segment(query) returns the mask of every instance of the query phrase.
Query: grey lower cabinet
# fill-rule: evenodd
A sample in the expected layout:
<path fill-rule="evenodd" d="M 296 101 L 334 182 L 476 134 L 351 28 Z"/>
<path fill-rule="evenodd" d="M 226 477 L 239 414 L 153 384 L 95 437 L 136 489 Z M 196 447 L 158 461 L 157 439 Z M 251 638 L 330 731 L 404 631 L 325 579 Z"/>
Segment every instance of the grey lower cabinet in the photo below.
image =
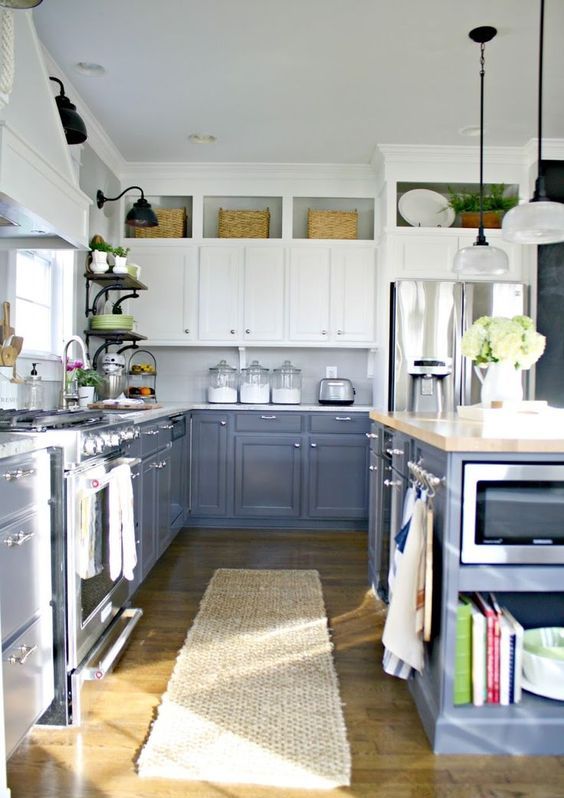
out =
<path fill-rule="evenodd" d="M 296 436 L 283 433 L 268 435 L 237 435 L 235 439 L 235 515 L 241 517 L 296 518 L 301 515 L 302 499 L 302 490 L 303 452 L 301 439 L 296 440 Z"/>
<path fill-rule="evenodd" d="M 0 526 L 0 620 L 2 648 L 3 718 L 4 735 L 0 734 L 0 745 L 5 736 L 5 752 L 8 758 L 31 727 L 46 710 L 54 696 L 52 591 L 51 560 L 51 465 L 48 450 L 0 460 L 0 505 L 2 509 L 2 522 Z"/>
<path fill-rule="evenodd" d="M 231 437 L 232 421 L 232 414 L 216 411 L 192 412 L 191 436 L 192 444 L 191 469 L 191 514 L 195 517 L 226 517 L 232 510 L 232 441 Z"/>
<path fill-rule="evenodd" d="M 365 528 L 368 514 L 368 441 L 366 435 L 370 425 L 367 414 L 359 413 L 281 411 L 274 407 L 267 411 L 192 411 L 191 501 L 190 524 L 206 526 L 231 525 L 261 525 L 318 528 Z"/>
<path fill-rule="evenodd" d="M 361 519 L 366 518 L 368 499 L 368 481 L 366 477 L 369 455 L 369 451 L 365 437 L 361 435 L 337 434 L 310 435 L 308 446 L 309 480 L 308 505 L 308 517 L 313 518 L 328 518 Z"/>

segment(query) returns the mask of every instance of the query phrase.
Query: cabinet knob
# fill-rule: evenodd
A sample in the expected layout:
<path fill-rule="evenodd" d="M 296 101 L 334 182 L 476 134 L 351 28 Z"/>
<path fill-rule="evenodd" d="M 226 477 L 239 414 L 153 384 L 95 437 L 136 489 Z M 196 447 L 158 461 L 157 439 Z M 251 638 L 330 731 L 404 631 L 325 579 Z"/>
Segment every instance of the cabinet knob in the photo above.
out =
<path fill-rule="evenodd" d="M 247 334 L 251 334 L 251 331 L 248 327 L 246 330 L 245 328 L 245 333 Z"/>
<path fill-rule="evenodd" d="M 311 444 L 310 442 L 310 447 L 313 448 L 317 448 L 317 443 L 312 442 Z"/>
<path fill-rule="evenodd" d="M 343 335 L 344 333 L 344 331 L 342 330 L 337 330 L 337 335 Z"/>
<path fill-rule="evenodd" d="M 372 471 L 377 471 L 378 469 L 379 468 L 375 465 L 369 465 L 369 470 Z"/>
<path fill-rule="evenodd" d="M 231 329 L 230 332 L 230 334 L 234 335 L 236 334 L 236 330 L 235 329 Z"/>
<path fill-rule="evenodd" d="M 224 420 L 222 420 L 219 422 L 221 426 L 226 426 L 227 422 Z"/>
<path fill-rule="evenodd" d="M 298 442 L 296 442 L 292 445 L 296 448 L 301 448 L 301 444 Z"/>
<path fill-rule="evenodd" d="M 323 335 L 327 335 L 327 330 L 322 330 L 321 333 Z"/>
<path fill-rule="evenodd" d="M 190 334 L 191 330 L 190 332 L 190 329 L 187 328 L 183 331 L 187 334 Z"/>

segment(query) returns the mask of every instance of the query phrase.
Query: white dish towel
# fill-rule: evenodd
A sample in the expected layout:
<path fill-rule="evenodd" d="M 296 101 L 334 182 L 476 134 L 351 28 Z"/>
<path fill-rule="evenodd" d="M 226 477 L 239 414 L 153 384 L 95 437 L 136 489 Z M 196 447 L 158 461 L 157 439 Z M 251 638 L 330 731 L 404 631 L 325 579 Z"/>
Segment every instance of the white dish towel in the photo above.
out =
<path fill-rule="evenodd" d="M 385 649 L 383 664 L 385 672 L 403 679 L 408 678 L 412 668 L 420 672 L 424 665 L 423 628 L 424 582 L 424 560 L 427 506 L 424 498 L 418 498 L 415 502 L 403 553 L 396 551 L 395 561 L 397 566 L 394 583 L 382 639 Z"/>
<path fill-rule="evenodd" d="M 137 562 L 134 516 L 133 491 L 130 465 L 125 463 L 117 466 L 113 469 L 109 486 L 109 511 L 110 523 L 109 546 L 109 567 L 110 577 L 113 581 L 118 578 L 123 571 L 124 577 L 130 581 L 134 578 L 134 569 Z"/>

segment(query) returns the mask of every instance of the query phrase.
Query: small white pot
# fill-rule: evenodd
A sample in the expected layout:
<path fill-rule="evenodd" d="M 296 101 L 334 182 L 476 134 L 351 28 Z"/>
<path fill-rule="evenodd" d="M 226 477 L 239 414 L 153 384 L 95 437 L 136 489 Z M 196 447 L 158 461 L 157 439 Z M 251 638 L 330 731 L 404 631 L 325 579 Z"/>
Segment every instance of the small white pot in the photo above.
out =
<path fill-rule="evenodd" d="M 96 274 L 99 274 L 107 272 L 109 268 L 109 265 L 107 259 L 107 253 L 99 250 L 94 250 L 91 252 L 92 260 L 90 266 L 91 271 Z"/>
<path fill-rule="evenodd" d="M 127 265 L 127 256 L 119 256 L 115 255 L 114 260 L 113 273 L 118 274 L 128 274 Z"/>
<path fill-rule="evenodd" d="M 80 407 L 86 407 L 94 402 L 95 390 L 95 386 L 79 386 L 78 391 L 78 401 Z"/>

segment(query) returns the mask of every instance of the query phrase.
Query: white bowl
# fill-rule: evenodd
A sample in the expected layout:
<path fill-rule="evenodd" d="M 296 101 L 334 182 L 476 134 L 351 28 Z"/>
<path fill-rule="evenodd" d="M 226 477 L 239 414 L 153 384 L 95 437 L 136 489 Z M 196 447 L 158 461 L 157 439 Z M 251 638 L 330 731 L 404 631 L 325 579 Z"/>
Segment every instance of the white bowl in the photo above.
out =
<path fill-rule="evenodd" d="M 522 661 L 523 675 L 528 682 L 532 685 L 540 688 L 544 687 L 561 691 L 564 691 L 564 660 L 555 659 L 535 654 L 523 649 Z"/>

